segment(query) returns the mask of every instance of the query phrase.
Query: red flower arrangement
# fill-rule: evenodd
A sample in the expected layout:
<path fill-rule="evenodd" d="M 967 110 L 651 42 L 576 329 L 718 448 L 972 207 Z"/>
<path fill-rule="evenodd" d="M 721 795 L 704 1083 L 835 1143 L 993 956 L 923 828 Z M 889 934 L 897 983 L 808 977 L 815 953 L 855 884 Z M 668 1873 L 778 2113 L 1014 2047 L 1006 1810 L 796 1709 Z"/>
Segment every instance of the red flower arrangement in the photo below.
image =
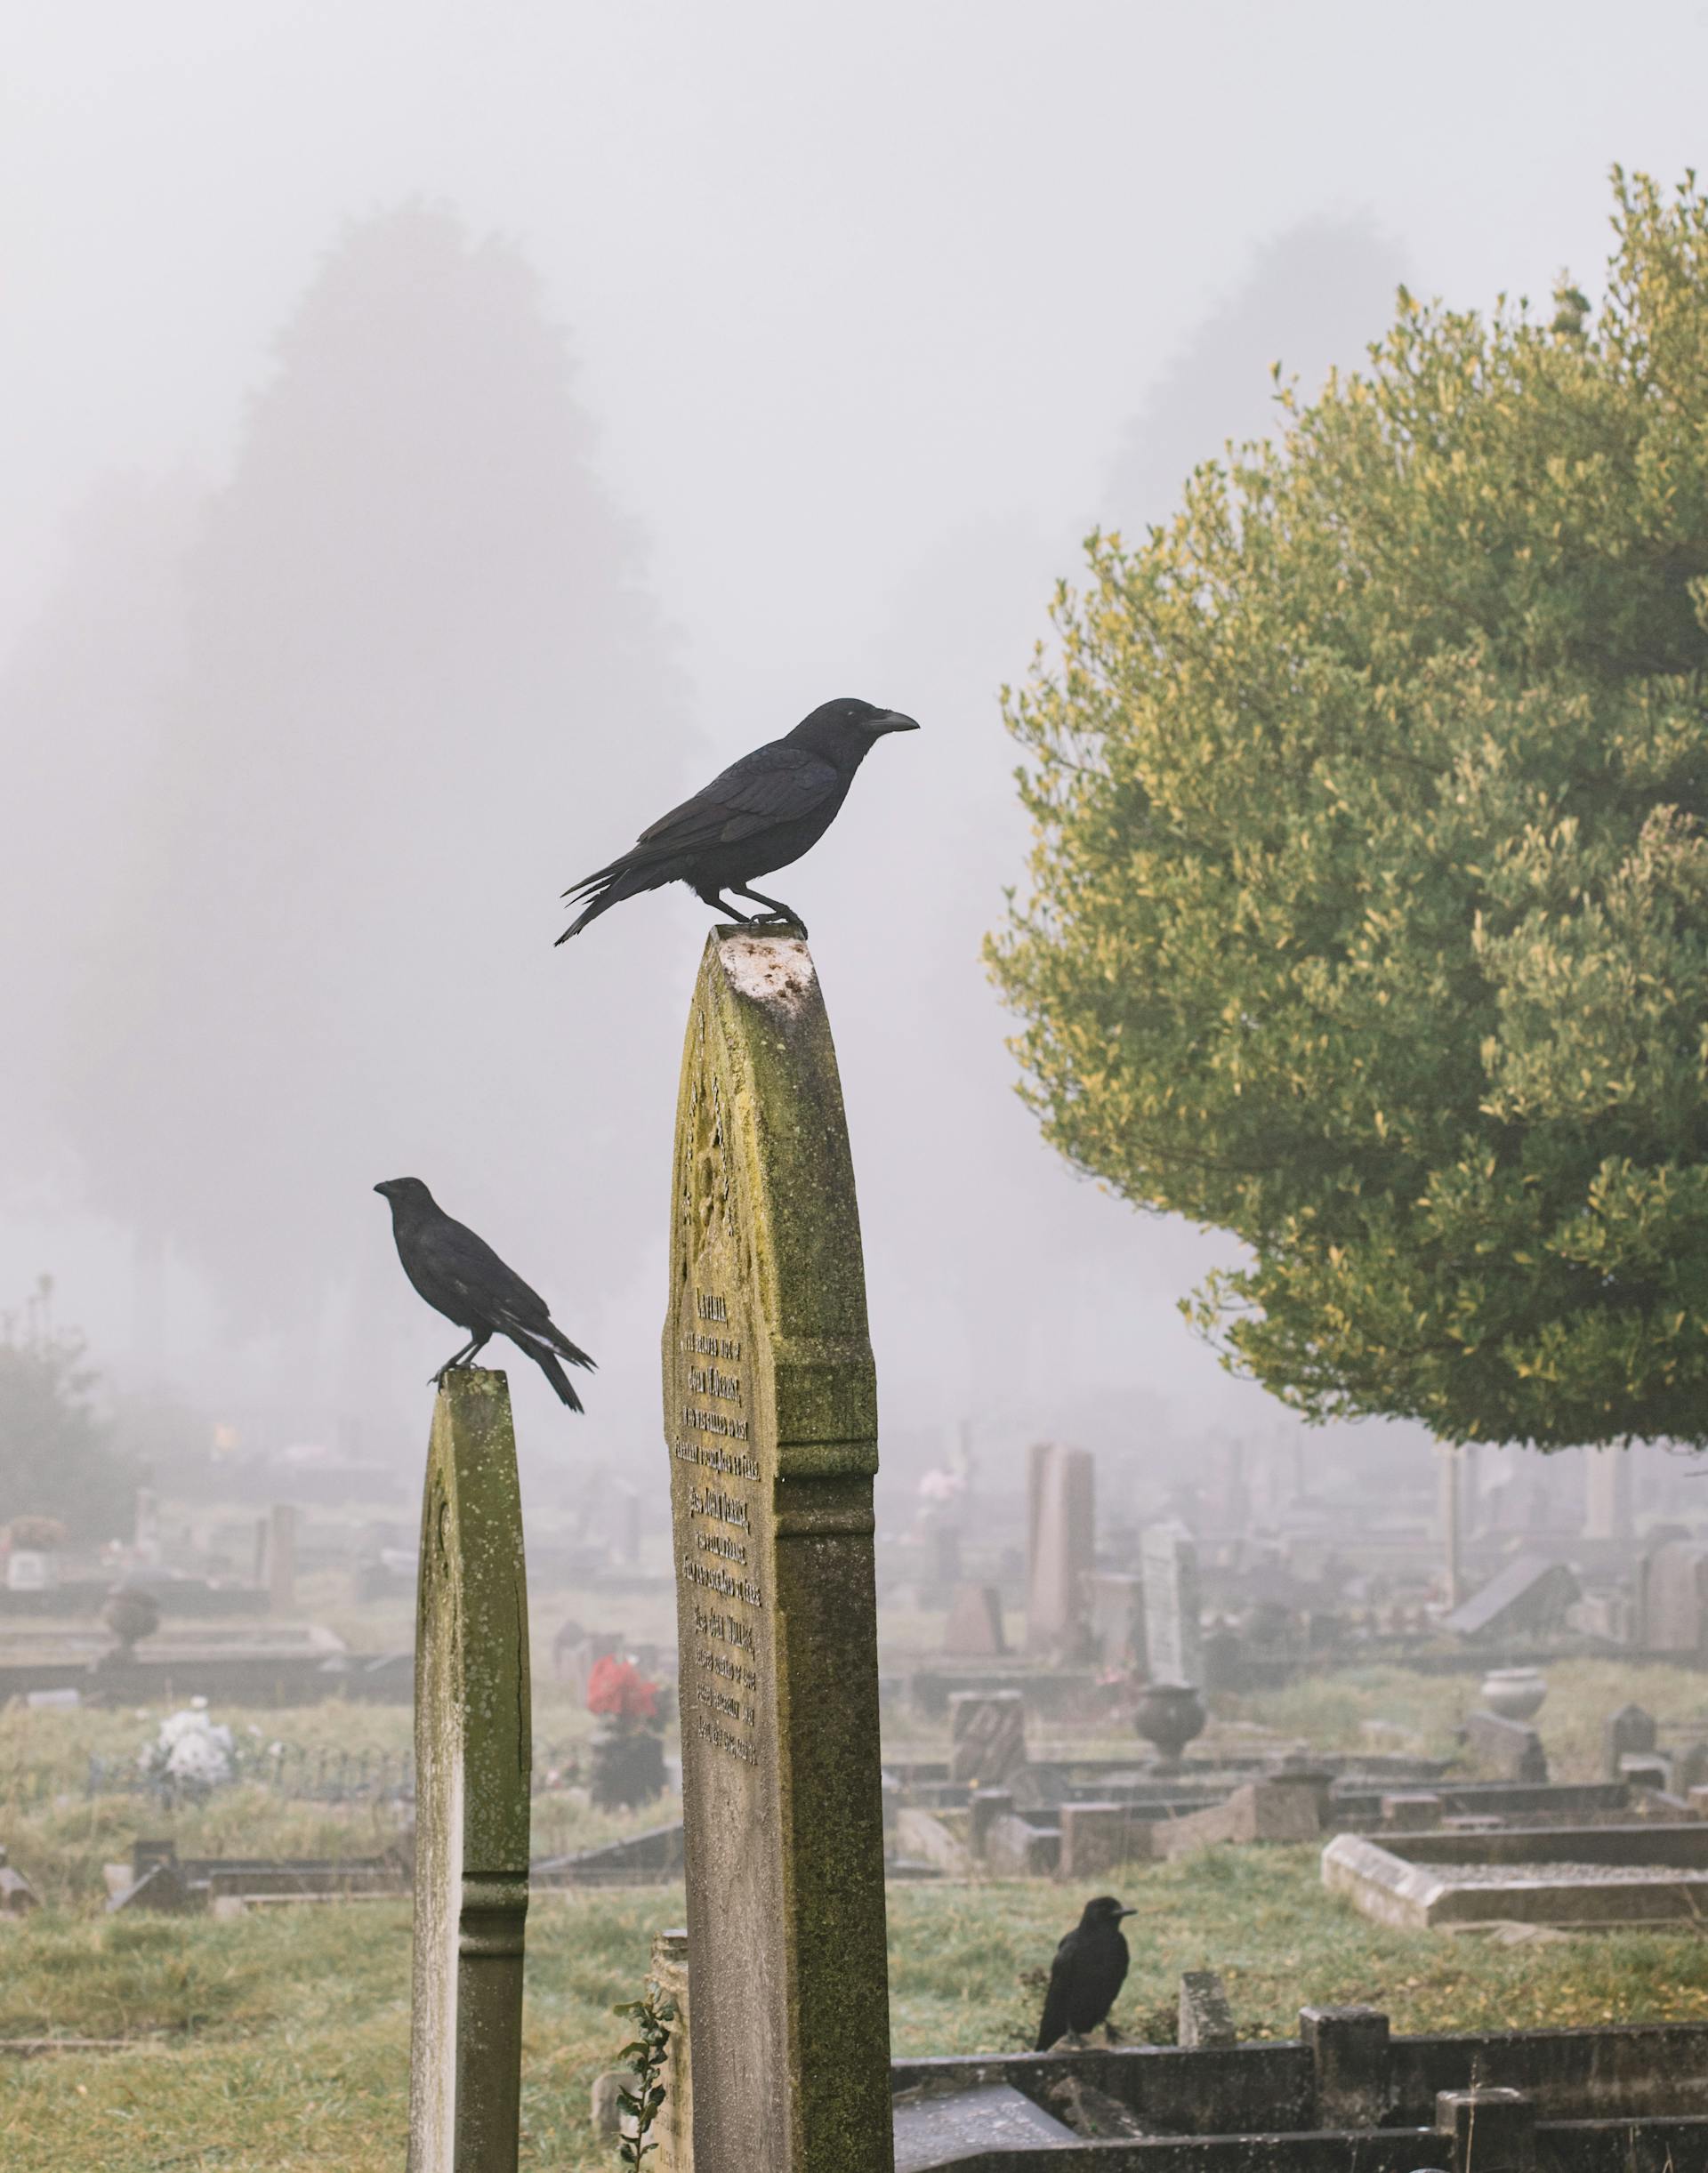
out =
<path fill-rule="evenodd" d="M 654 1722 L 658 1717 L 658 1685 L 642 1675 L 632 1662 L 608 1654 L 595 1662 L 589 1675 L 586 1702 L 590 1712 L 631 1721 Z"/>

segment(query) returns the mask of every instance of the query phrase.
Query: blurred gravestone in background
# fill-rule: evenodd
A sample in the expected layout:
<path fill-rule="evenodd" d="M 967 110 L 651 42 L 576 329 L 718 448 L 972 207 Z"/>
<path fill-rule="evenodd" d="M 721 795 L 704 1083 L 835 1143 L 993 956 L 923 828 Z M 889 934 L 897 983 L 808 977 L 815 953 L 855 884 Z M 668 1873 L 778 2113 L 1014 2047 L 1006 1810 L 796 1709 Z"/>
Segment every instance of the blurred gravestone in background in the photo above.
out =
<path fill-rule="evenodd" d="M 1197 1547 L 1192 1534 L 1177 1520 L 1146 1527 L 1141 1535 L 1142 1595 L 1148 1670 L 1154 1682 L 1197 1686 L 1204 1681 Z"/>
<path fill-rule="evenodd" d="M 1091 1453 L 1056 1443 L 1035 1443 L 1027 1453 L 1027 1650 L 1065 1661 L 1083 1658 L 1087 1637 L 1087 1580 L 1095 1566 L 1095 1461 Z"/>

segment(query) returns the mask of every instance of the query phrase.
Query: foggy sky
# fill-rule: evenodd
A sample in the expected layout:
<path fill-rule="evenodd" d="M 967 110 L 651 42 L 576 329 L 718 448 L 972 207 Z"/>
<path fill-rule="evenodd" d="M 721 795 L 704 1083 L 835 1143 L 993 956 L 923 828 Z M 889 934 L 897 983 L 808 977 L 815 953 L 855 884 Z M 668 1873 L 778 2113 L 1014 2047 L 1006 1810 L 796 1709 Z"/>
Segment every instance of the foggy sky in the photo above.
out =
<path fill-rule="evenodd" d="M 0 693 L 8 775 L 0 938 L 0 1296 L 49 1267 L 101 1358 L 231 1404 L 418 1431 L 443 1335 L 398 1277 L 374 1179 L 415 1172 L 511 1255 L 602 1361 L 576 1452 L 608 1455 L 653 1439 L 674 1055 L 706 915 L 686 893 L 631 904 L 558 954 L 555 894 L 717 766 L 841 692 L 906 707 L 925 729 L 880 748 L 788 895 L 808 915 L 838 1038 L 858 1170 L 886 1429 L 924 1436 L 967 1415 L 997 1445 L 1046 1429 L 1113 1446 L 1223 1428 L 1271 1437 L 1277 1414 L 1188 1337 L 1172 1305 L 1224 1245 L 1100 1198 L 1038 1146 L 977 954 L 1025 855 L 995 688 L 1020 673 L 1085 529 L 1160 519 L 1192 463 L 1266 425 L 1274 360 L 1310 388 L 1382 330 L 1393 280 L 1483 305 L 1503 286 L 1545 296 L 1560 264 L 1598 285 L 1612 158 L 1673 178 L 1699 157 L 1708 10 L 1656 6 L 1636 38 L 1604 9 L 1069 5 L 319 7 L 169 0 L 33 11 L 13 26 L 0 109 L 8 307 L 1 322 Z M 556 1409 L 517 1380 L 527 1434 L 558 1442 Z"/>

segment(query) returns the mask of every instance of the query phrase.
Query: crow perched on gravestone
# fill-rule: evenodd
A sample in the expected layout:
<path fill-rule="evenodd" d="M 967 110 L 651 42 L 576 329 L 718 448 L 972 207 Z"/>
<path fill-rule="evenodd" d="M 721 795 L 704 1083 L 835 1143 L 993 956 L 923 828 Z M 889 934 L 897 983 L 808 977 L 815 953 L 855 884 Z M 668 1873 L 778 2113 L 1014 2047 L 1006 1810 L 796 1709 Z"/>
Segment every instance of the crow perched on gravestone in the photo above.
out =
<path fill-rule="evenodd" d="M 577 1413 L 584 1408 L 558 1359 L 593 1371 L 595 1362 L 565 1336 L 551 1320 L 548 1305 L 504 1263 L 479 1236 L 440 1210 L 424 1182 L 414 1177 L 377 1183 L 374 1189 L 391 1202 L 394 1241 L 406 1274 L 419 1294 L 434 1308 L 469 1332 L 471 1340 L 431 1378 L 439 1386 L 445 1372 L 468 1363 L 497 1332 L 505 1335 L 536 1363 L 562 1402 Z"/>
<path fill-rule="evenodd" d="M 1082 2037 L 1107 2019 L 1128 1973 L 1128 1944 L 1119 1928 L 1121 1919 L 1135 1912 L 1108 1895 L 1087 1902 L 1078 1925 L 1059 1941 L 1052 1964 L 1036 2046 L 1038 2052 L 1047 2051 L 1067 2033 Z"/>
<path fill-rule="evenodd" d="M 563 896 L 585 906 L 558 942 L 562 944 L 620 900 L 678 881 L 687 883 L 709 905 L 741 922 L 773 917 L 806 928 L 791 908 L 749 888 L 753 880 L 794 863 L 821 837 L 840 809 L 860 764 L 879 736 L 918 728 L 915 720 L 854 697 L 822 704 L 784 737 L 740 759 L 690 799 L 647 828 L 631 850 L 570 888 Z M 767 909 L 764 915 L 744 915 L 721 895 L 726 888 Z"/>

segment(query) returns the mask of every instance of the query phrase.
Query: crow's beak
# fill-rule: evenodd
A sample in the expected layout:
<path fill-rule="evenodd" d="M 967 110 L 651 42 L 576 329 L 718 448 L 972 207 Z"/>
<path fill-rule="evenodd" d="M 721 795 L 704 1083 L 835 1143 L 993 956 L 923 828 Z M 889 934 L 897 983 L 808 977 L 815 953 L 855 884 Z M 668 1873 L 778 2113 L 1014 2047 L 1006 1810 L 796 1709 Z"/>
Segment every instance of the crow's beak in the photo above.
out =
<path fill-rule="evenodd" d="M 375 1193 L 384 1195 L 389 1195 L 389 1181 L 376 1184 L 373 1188 Z"/>
<path fill-rule="evenodd" d="M 1118 1918 L 1124 1919 L 1137 1913 L 1136 1908 L 1128 1907 L 1121 1909 L 1117 1912 Z"/>
<path fill-rule="evenodd" d="M 886 712 L 873 720 L 870 728 L 874 736 L 920 728 L 917 720 L 901 712 Z"/>

